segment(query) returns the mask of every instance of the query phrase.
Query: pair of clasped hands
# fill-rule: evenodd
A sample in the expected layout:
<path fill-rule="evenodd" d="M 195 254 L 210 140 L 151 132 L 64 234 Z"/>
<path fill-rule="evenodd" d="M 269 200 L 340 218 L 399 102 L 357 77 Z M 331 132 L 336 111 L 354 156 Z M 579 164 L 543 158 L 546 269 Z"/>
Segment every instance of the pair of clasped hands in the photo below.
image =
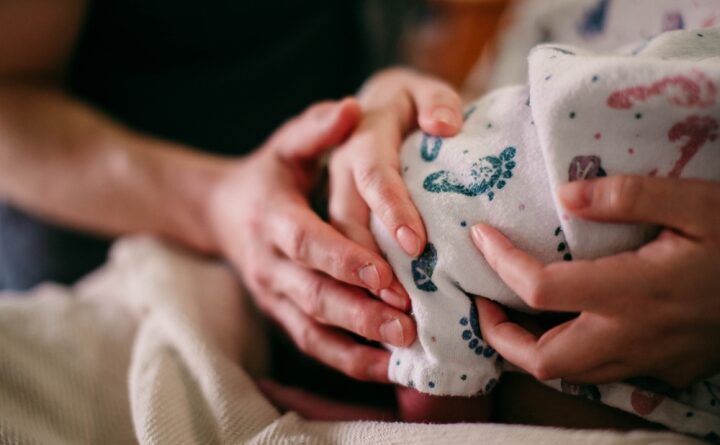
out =
<path fill-rule="evenodd" d="M 399 148 L 405 135 L 416 127 L 430 134 L 446 137 L 456 134 L 462 125 L 462 100 L 446 83 L 407 70 L 395 69 L 379 73 L 366 82 L 358 97 L 314 105 L 281 127 L 257 152 L 238 163 L 217 188 L 215 229 L 227 241 L 224 253 L 240 271 L 258 306 L 281 326 L 304 353 L 356 379 L 387 382 L 388 351 L 359 342 L 348 333 L 399 346 L 410 346 L 416 337 L 409 298 L 380 253 L 369 228 L 369 214 L 374 212 L 409 256 L 418 256 L 427 242 L 422 220 L 412 203 L 399 173 Z M 658 238 L 637 250 L 595 260 L 544 264 L 516 247 L 499 231 L 482 223 L 468 229 L 468 243 L 472 241 L 499 275 L 532 309 L 580 314 L 540 334 L 512 321 L 498 304 L 477 297 L 484 339 L 507 360 L 540 380 L 560 378 L 575 382 L 596 383 L 615 381 L 634 376 L 653 376 L 679 388 L 720 371 L 720 184 L 700 181 L 627 176 L 569 183 L 556 190 L 564 207 L 579 218 L 607 222 L 650 223 L 664 227 Z M 310 209 L 308 196 L 321 162 L 329 153 L 329 222 L 324 221 Z"/>

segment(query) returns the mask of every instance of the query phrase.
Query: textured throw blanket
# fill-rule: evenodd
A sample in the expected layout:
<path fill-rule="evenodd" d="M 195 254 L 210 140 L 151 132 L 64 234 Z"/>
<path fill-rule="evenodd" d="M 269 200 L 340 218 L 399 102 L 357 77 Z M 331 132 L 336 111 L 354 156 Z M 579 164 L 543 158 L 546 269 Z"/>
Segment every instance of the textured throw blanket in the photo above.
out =
<path fill-rule="evenodd" d="M 467 443 L 498 444 L 528 443 L 637 444 L 702 443 L 682 436 L 647 432 L 622 433 L 486 424 L 428 425 L 372 422 L 308 422 L 293 413 L 281 415 L 257 390 L 250 375 L 262 372 L 266 351 L 264 337 L 234 275 L 224 266 L 193 256 L 149 238 L 131 238 L 118 242 L 107 265 L 72 288 L 44 284 L 25 295 L 1 294 L 0 303 L 0 444 L 185 444 L 204 443 L 330 444 Z"/>

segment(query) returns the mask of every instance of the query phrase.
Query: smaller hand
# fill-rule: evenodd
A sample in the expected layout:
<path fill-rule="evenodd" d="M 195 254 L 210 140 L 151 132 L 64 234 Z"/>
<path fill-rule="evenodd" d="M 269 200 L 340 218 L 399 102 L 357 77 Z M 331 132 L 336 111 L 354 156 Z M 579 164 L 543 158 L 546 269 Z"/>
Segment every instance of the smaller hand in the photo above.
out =
<path fill-rule="evenodd" d="M 418 256 L 425 248 L 426 234 L 422 220 L 411 200 L 400 173 L 399 149 L 404 136 L 418 123 L 423 131 L 440 136 L 451 136 L 458 132 L 462 123 L 461 100 L 457 93 L 445 83 L 407 70 L 393 69 L 379 74 L 368 81 L 358 97 L 364 109 L 363 118 L 347 142 L 333 153 L 330 163 L 330 197 L 329 208 L 332 224 L 343 234 L 372 251 L 379 251 L 369 228 L 370 212 L 374 213 L 396 239 L 402 249 L 410 256 Z M 408 297 L 400 284 L 396 283 L 379 295 L 386 301 L 397 301 L 396 307 L 409 306 Z"/>
<path fill-rule="evenodd" d="M 377 253 L 349 240 L 321 219 L 311 209 L 306 196 L 315 177 L 317 161 L 324 152 L 342 142 L 355 127 L 360 117 L 360 108 L 353 98 L 336 103 L 325 103 L 314 106 L 282 127 L 254 154 L 230 167 L 216 186 L 210 201 L 209 219 L 217 245 L 240 272 L 261 310 L 279 323 L 303 352 L 357 379 L 387 381 L 388 351 L 359 343 L 345 331 L 352 332 L 366 338 L 399 346 L 411 345 L 415 337 L 414 324 L 407 314 L 371 297 L 364 289 L 376 292 L 389 287 L 394 279 L 391 268 Z"/>
<path fill-rule="evenodd" d="M 471 230 L 473 240 L 493 269 L 530 307 L 544 311 L 578 312 L 579 316 L 557 326 L 538 336 L 510 321 L 500 306 L 481 297 L 477 301 L 483 336 L 504 358 L 542 380 L 557 378 L 580 382 L 599 383 L 615 381 L 634 376 L 655 377 L 681 388 L 720 371 L 720 184 L 702 181 L 633 177 L 612 177 L 566 184 L 560 189 L 559 196 L 566 208 L 577 216 L 591 220 L 658 224 L 666 227 L 657 239 L 637 250 L 609 257 L 544 265 L 516 247 L 498 231 L 487 225 L 477 225 Z"/>

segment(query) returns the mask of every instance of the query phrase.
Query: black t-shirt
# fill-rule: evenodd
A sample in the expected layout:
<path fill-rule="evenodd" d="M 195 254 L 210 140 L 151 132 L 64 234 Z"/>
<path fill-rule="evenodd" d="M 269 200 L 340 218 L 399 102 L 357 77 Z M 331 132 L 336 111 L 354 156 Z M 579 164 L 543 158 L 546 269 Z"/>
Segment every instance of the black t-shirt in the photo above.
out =
<path fill-rule="evenodd" d="M 69 93 L 82 99 L 132 128 L 155 136 L 183 142 L 202 150 L 239 155 L 256 148 L 282 122 L 318 100 L 352 94 L 371 69 L 361 32 L 362 3 L 348 0 L 287 0 L 265 1 L 209 0 L 203 2 L 175 0 L 100 0 L 90 6 L 72 63 L 66 86 Z M 105 260 L 108 242 L 43 223 L 15 209 L 0 204 L 0 288 L 24 289 L 44 280 L 72 282 Z"/>

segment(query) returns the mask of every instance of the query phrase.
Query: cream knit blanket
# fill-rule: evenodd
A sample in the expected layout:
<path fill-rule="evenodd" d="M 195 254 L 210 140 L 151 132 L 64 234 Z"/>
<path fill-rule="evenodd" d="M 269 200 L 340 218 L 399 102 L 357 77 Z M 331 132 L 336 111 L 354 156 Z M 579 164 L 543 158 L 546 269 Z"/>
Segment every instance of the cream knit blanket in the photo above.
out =
<path fill-rule="evenodd" d="M 643 432 L 621 433 L 488 424 L 427 425 L 373 422 L 311 422 L 291 413 L 281 415 L 257 390 L 250 375 L 262 372 L 266 351 L 263 335 L 234 275 L 225 266 L 193 256 L 155 240 L 141 237 L 122 240 L 115 245 L 108 264 L 72 288 L 43 284 L 21 298 L 9 293 L 0 295 L 0 443 L 5 444 L 237 444 L 401 444 L 481 443 L 486 444 L 678 444 L 702 443 L 686 437 L 671 434 Z"/>

